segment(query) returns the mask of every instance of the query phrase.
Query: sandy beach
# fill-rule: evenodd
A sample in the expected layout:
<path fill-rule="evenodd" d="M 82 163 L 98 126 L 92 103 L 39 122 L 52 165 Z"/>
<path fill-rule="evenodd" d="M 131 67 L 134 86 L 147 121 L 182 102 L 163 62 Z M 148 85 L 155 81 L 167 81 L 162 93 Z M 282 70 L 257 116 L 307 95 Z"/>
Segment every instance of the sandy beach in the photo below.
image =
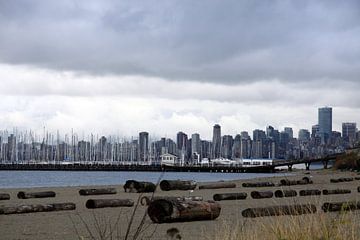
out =
<path fill-rule="evenodd" d="M 213 239 L 214 234 L 222 229 L 224 225 L 231 223 L 242 223 L 246 221 L 252 221 L 256 229 L 256 220 L 245 219 L 241 215 L 241 211 L 247 208 L 299 203 L 314 203 L 320 213 L 322 203 L 329 202 L 358 200 L 360 195 L 357 191 L 360 181 L 337 183 L 330 183 L 330 178 L 351 177 L 358 176 L 357 173 L 328 170 L 314 170 L 312 171 L 295 171 L 293 175 L 285 178 L 292 179 L 300 179 L 305 176 L 310 177 L 314 183 L 309 185 L 302 185 L 279 187 L 251 188 L 245 188 L 240 185 L 244 182 L 269 181 L 277 184 L 283 177 L 275 177 L 247 180 L 231 181 L 236 183 L 237 187 L 229 189 L 203 190 L 196 188 L 193 192 L 185 191 L 172 191 L 166 192 L 158 189 L 154 196 L 201 196 L 206 200 L 212 200 L 215 193 L 247 192 L 248 196 L 246 200 L 239 200 L 221 201 L 221 215 L 215 220 L 165 224 L 153 224 L 147 215 L 140 239 L 167 239 L 166 232 L 169 228 L 176 227 L 180 232 L 182 239 Z M 11 199 L 0 201 L 0 205 L 32 204 L 39 203 L 51 203 L 72 202 L 76 204 L 76 210 L 72 211 L 48 212 L 6 215 L 0 215 L 0 239 L 91 239 L 88 227 L 97 240 L 97 228 L 104 229 L 106 224 L 112 230 L 115 236 L 121 236 L 125 235 L 129 220 L 135 207 L 107 208 L 90 210 L 84 206 L 87 199 L 110 198 L 131 199 L 136 202 L 140 195 L 139 193 L 125 193 L 121 185 L 106 187 L 115 187 L 118 193 L 114 195 L 88 196 L 80 196 L 78 191 L 84 187 L 67 187 L 20 189 L 0 189 L 0 193 L 7 193 L 11 194 Z M 286 198 L 254 199 L 250 198 L 250 192 L 256 190 L 263 190 L 292 189 L 296 190 L 309 189 L 335 189 L 337 188 L 351 189 L 352 194 L 328 195 Z M 18 199 L 16 196 L 19 191 L 45 191 L 50 190 L 57 192 L 55 198 L 32 199 Z M 131 233 L 134 232 L 146 210 L 146 206 L 141 206 L 137 209 Z M 147 197 L 152 194 L 142 194 Z M 97 186 L 89 186 L 90 189 Z"/>

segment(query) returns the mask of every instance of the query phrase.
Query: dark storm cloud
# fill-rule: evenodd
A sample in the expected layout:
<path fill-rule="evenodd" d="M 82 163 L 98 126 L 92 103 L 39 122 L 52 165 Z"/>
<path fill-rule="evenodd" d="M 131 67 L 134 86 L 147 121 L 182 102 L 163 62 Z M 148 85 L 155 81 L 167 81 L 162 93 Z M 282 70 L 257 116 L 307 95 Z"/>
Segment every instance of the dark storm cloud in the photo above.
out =
<path fill-rule="evenodd" d="M 84 71 L 93 74 L 107 74 L 156 76 L 169 80 L 191 80 L 215 82 L 232 84 L 256 80 L 277 79 L 286 82 L 296 82 L 322 80 L 334 81 L 338 79 L 357 82 L 360 74 L 360 1 L 201 1 L 34 1 L 10 1 L 0 0 L 0 62 L 14 64 L 24 64 L 63 70 Z"/>

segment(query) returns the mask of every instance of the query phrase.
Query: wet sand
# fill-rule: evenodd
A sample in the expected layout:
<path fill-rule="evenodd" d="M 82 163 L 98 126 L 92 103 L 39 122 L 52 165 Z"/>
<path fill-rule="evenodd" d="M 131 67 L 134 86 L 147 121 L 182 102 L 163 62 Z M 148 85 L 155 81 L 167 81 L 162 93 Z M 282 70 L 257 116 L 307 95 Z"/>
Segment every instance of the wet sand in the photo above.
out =
<path fill-rule="evenodd" d="M 360 186 L 360 181 L 356 181 L 340 183 L 330 183 L 330 178 L 349 177 L 359 176 L 355 173 L 326 170 L 315 170 L 311 171 L 302 171 L 294 172 L 294 175 L 285 177 L 280 176 L 267 178 L 234 181 L 238 188 L 209 190 L 200 190 L 196 188 L 193 192 L 185 191 L 173 191 L 165 192 L 157 189 L 155 196 L 201 196 L 206 200 L 212 200 L 213 194 L 218 193 L 245 192 L 249 194 L 246 200 L 221 201 L 221 216 L 215 220 L 164 224 L 153 224 L 147 215 L 140 239 L 167 239 L 166 232 L 169 228 L 176 227 L 184 239 L 208 239 L 225 224 L 246 221 L 241 215 L 241 211 L 250 207 L 260 207 L 274 205 L 302 203 L 312 203 L 317 205 L 319 212 L 323 202 L 328 201 L 332 202 L 339 201 L 352 201 L 359 200 L 360 193 L 357 192 L 357 187 Z M 0 189 L 0 193 L 7 193 L 11 194 L 11 199 L 0 201 L 0 205 L 6 205 L 48 203 L 72 202 L 76 204 L 76 210 L 72 211 L 49 212 L 5 215 L 0 215 L 0 239 L 91 239 L 91 233 L 97 239 L 99 239 L 97 228 L 103 230 L 107 227 L 108 232 L 112 231 L 114 236 L 125 236 L 129 220 L 135 207 L 91 209 L 86 209 L 85 204 L 87 199 L 112 198 L 131 199 L 136 202 L 141 194 L 135 193 L 125 193 L 121 185 L 107 187 L 115 187 L 118 193 L 114 195 L 86 196 L 80 196 L 78 191 L 84 187 L 65 187 L 21 189 Z M 351 194 L 313 196 L 288 198 L 254 199 L 250 198 L 250 192 L 256 190 L 263 190 L 292 189 L 296 190 L 309 189 L 335 189 L 337 188 L 351 189 Z M 305 176 L 310 177 L 314 184 L 280 187 L 244 188 L 240 185 L 244 182 L 270 181 L 276 184 L 283 178 L 298 180 Z M 17 199 L 17 191 L 46 191 L 51 190 L 56 192 L 56 198 L 30 199 Z M 146 206 L 140 206 L 136 212 L 130 235 L 134 233 L 142 217 L 146 212 Z M 87 188 L 96 188 L 96 186 L 90 186 Z M 143 194 L 144 197 L 152 194 Z M 136 173 L 133 178 L 136 179 Z"/>

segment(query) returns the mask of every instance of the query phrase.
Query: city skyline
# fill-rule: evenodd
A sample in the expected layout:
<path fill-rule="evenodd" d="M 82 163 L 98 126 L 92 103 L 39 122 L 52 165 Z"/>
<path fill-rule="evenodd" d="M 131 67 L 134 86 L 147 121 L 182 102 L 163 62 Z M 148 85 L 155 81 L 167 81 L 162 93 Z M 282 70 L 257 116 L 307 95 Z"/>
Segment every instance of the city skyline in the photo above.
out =
<path fill-rule="evenodd" d="M 303 128 L 310 129 L 317 121 L 316 107 L 330 105 L 335 111 L 333 122 L 334 129 L 341 131 L 342 121 L 360 122 L 359 63 L 360 36 L 359 31 L 359 1 L 338 2 L 334 1 L 278 1 L 270 2 L 256 1 L 188 2 L 149 1 L 145 3 L 129 1 L 78 1 L 44 2 L 35 0 L 30 2 L 16 1 L 3 1 L 0 5 L 0 129 L 31 128 L 40 131 L 43 127 L 68 133 L 72 128 L 79 132 L 98 132 L 106 135 L 118 132 L 130 137 L 144 130 L 161 135 L 173 135 L 180 129 L 188 133 L 197 132 L 209 140 L 212 134 L 207 130 L 217 123 L 221 124 L 223 133 L 233 135 L 239 130 L 263 129 L 269 124 L 279 129 L 289 126 L 296 131 Z"/>

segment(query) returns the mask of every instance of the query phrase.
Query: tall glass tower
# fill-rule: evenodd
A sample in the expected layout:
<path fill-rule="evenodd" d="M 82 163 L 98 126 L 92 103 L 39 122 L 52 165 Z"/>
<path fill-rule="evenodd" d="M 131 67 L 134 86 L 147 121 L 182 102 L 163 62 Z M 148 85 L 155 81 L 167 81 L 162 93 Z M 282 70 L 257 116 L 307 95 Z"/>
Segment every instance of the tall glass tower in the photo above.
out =
<path fill-rule="evenodd" d="M 329 107 L 318 108 L 318 116 L 319 134 L 321 138 L 321 141 L 323 144 L 328 143 L 332 133 L 332 109 L 333 108 Z"/>
<path fill-rule="evenodd" d="M 213 128 L 213 158 L 220 158 L 221 154 L 221 129 L 220 125 L 216 124 L 215 124 Z"/>

